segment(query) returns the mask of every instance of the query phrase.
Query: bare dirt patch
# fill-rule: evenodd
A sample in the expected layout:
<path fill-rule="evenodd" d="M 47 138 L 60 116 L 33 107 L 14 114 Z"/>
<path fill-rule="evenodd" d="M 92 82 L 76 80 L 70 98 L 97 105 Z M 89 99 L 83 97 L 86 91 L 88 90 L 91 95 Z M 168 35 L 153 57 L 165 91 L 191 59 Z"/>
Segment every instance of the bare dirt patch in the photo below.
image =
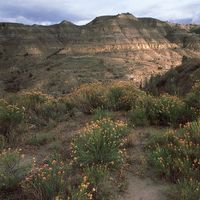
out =
<path fill-rule="evenodd" d="M 156 179 L 151 169 L 149 171 L 146 161 L 145 157 L 144 146 L 148 140 L 148 136 L 149 132 L 155 130 L 151 128 L 140 128 L 138 129 L 133 129 L 129 135 L 127 139 L 128 153 L 128 160 L 129 166 L 127 170 L 127 185 L 128 185 L 127 189 L 124 194 L 122 194 L 119 198 L 119 200 L 167 200 L 166 191 L 168 189 L 168 185 L 165 183 L 161 182 L 157 180 Z"/>

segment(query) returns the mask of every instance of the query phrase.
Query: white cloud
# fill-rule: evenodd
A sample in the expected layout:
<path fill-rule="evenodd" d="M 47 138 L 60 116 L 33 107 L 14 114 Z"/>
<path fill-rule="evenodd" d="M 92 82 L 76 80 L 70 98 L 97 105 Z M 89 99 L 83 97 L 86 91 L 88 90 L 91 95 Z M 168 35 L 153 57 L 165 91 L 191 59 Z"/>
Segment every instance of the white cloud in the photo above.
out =
<path fill-rule="evenodd" d="M 130 12 L 137 16 L 144 16 L 157 18 L 165 20 L 169 20 L 190 18 L 194 21 L 200 22 L 199 21 L 200 0 L 170 0 L 166 1 L 160 0 L 117 0 L 75 0 L 77 1 L 71 0 L 0 0 L 0 20 L 5 21 L 20 22 L 30 24 L 38 23 L 41 24 L 47 24 L 56 23 L 61 21 L 65 19 L 73 22 L 77 24 L 83 24 L 87 23 L 92 19 L 97 16 L 104 15 L 111 15 L 120 13 L 125 12 Z"/>
<path fill-rule="evenodd" d="M 83 25 L 87 24 L 94 19 L 88 19 L 90 20 L 85 20 L 75 21 L 74 24 L 79 25 Z"/>
<path fill-rule="evenodd" d="M 8 18 L 0 17 L 0 22 L 11 22 L 16 23 L 31 24 L 37 24 L 46 25 L 50 25 L 53 23 L 49 21 L 37 21 L 39 22 L 32 20 L 30 20 L 22 16 L 18 16 L 15 18 Z"/>
<path fill-rule="evenodd" d="M 196 12 L 192 19 L 192 23 L 195 23 L 200 24 L 200 11 L 198 12 Z"/>

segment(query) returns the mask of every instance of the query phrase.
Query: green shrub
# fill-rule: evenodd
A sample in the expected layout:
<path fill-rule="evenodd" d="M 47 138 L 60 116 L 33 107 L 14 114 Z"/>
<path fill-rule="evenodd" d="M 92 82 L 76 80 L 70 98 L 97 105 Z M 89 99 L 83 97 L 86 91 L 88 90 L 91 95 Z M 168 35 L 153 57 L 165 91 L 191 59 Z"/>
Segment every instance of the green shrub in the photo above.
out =
<path fill-rule="evenodd" d="M 134 108 L 136 109 L 131 110 L 128 114 L 129 119 L 129 123 L 132 125 L 141 126 L 145 126 L 149 125 L 149 121 L 146 113 L 146 109 L 145 108 L 141 106 L 137 106 L 137 107 Z"/>
<path fill-rule="evenodd" d="M 113 122 L 112 120 L 104 118 L 104 119 L 97 121 L 93 122 L 85 127 L 81 135 L 76 138 L 72 144 L 72 154 L 74 162 L 82 166 L 103 164 L 108 165 L 113 167 L 123 162 L 124 154 L 121 148 L 120 148 L 123 143 L 123 137 L 126 135 L 127 131 L 126 125 L 122 122 L 118 121 L 119 122 Z"/>
<path fill-rule="evenodd" d="M 48 101 L 42 104 L 38 105 L 37 110 L 37 111 L 34 116 L 36 120 L 35 120 L 38 125 L 48 125 L 52 120 L 56 122 L 59 122 L 65 120 L 65 117 L 73 115 L 72 114 L 72 110 L 68 106 L 66 103 L 59 99 L 58 100 Z"/>
<path fill-rule="evenodd" d="M 50 119 L 57 121 L 61 121 L 65 119 L 66 118 L 64 118 L 66 114 L 73 115 L 73 110 L 72 112 L 73 106 L 66 98 L 59 98 L 61 99 L 57 99 L 49 100 L 40 105 L 38 108 L 37 116 L 41 117 L 43 119 L 47 122 L 49 122 Z"/>
<path fill-rule="evenodd" d="M 96 109 L 94 112 L 93 120 L 96 121 L 96 120 L 100 120 L 104 118 L 108 118 L 112 119 L 113 118 L 112 113 L 107 110 L 101 109 Z"/>
<path fill-rule="evenodd" d="M 6 137 L 7 140 L 9 140 L 14 129 L 18 127 L 18 125 L 22 122 L 23 118 L 23 111 L 16 106 L 12 105 L 10 105 L 6 102 L 4 100 L 0 100 L 0 134 L 1 134 Z"/>
<path fill-rule="evenodd" d="M 105 95 L 104 97 L 105 91 L 105 87 L 100 83 L 91 83 L 89 84 L 84 84 L 79 88 L 75 91 L 73 92 L 72 97 L 74 101 L 74 104 L 83 112 L 87 114 L 91 114 L 95 109 L 104 107 L 105 105 Z"/>
<path fill-rule="evenodd" d="M 81 184 L 80 185 L 78 189 L 76 188 L 72 188 L 71 190 L 71 194 L 69 199 L 76 200 L 82 200 L 93 199 L 93 193 L 96 191 L 91 191 L 91 185 L 89 181 L 87 176 L 85 176 L 81 179 L 83 179 Z"/>
<path fill-rule="evenodd" d="M 55 199 L 60 196 L 61 197 L 66 197 L 66 193 L 68 186 L 69 188 L 68 181 L 68 167 L 61 161 L 54 160 L 50 160 L 40 166 L 33 169 L 31 173 L 27 176 L 25 181 L 23 183 L 23 187 L 26 192 L 28 192 L 33 195 L 35 199 L 42 200 L 48 200 Z"/>
<path fill-rule="evenodd" d="M 44 103 L 49 100 L 53 99 L 53 98 L 39 91 L 26 91 L 28 92 L 19 93 L 21 94 L 12 95 L 8 97 L 8 102 L 11 104 L 16 105 L 21 108 L 23 108 L 27 111 L 25 112 L 32 111 L 36 111 L 38 106 L 39 105 Z"/>
<path fill-rule="evenodd" d="M 175 69 L 173 68 L 171 69 L 163 75 L 159 74 L 151 76 L 149 80 L 145 82 L 144 89 L 153 95 L 158 96 L 163 92 L 168 93 L 172 95 L 177 95 L 179 94 L 181 90 L 180 86 L 177 85 L 175 76 L 176 78 L 178 75 L 178 71 Z M 165 84 L 162 83 L 164 82 Z"/>
<path fill-rule="evenodd" d="M 86 167 L 84 170 L 84 178 L 89 184 L 87 188 L 87 192 L 92 198 L 93 199 L 98 199 L 100 200 L 105 199 L 109 199 L 110 193 L 112 192 L 108 189 L 112 189 L 110 187 L 109 176 L 109 172 L 106 166 L 98 165 L 100 166 L 94 166 Z M 84 186 L 82 185 L 81 185 L 82 187 Z"/>
<path fill-rule="evenodd" d="M 72 108 L 73 110 L 73 104 L 70 102 L 69 98 L 65 97 L 56 99 L 41 92 L 37 92 L 33 91 L 34 92 L 25 92 L 19 95 L 16 95 L 9 98 L 9 101 L 21 108 L 25 109 L 25 117 L 27 122 L 38 126 L 44 126 L 48 125 L 51 121 L 55 121 L 56 122 L 64 120 L 67 115 L 71 116 L 73 113 Z"/>
<path fill-rule="evenodd" d="M 25 176 L 28 170 L 28 165 L 24 165 L 22 162 L 23 157 L 22 156 L 20 152 L 20 150 L 13 150 L 9 149 L 7 150 L 3 150 L 1 154 L 0 155 L 0 190 L 13 190 L 20 186 L 19 185 L 19 184 Z"/>
<path fill-rule="evenodd" d="M 168 179 L 177 184 L 175 194 L 179 190 L 177 198 L 183 200 L 189 199 L 195 197 L 199 194 L 199 185 L 200 184 L 195 184 L 200 181 L 199 167 L 200 165 L 200 147 L 199 149 L 200 141 L 200 120 L 194 122 L 188 123 L 182 128 L 181 128 L 176 131 L 170 130 L 165 133 L 150 139 L 151 142 L 149 148 L 149 161 L 155 168 L 161 177 L 164 177 Z M 192 195 L 193 191 L 195 193 Z"/>
<path fill-rule="evenodd" d="M 123 106 L 122 98 L 124 95 L 124 89 L 121 87 L 113 86 L 115 87 L 111 87 L 108 92 L 107 96 L 108 106 L 109 108 L 115 111 L 120 110 L 124 107 Z"/>
<path fill-rule="evenodd" d="M 163 175 L 169 178 L 170 180 L 175 181 L 184 176 L 189 176 L 192 172 L 192 174 L 197 171 L 195 163 L 198 159 L 200 155 L 200 152 L 198 148 L 199 143 L 200 139 L 200 121 L 186 124 L 184 127 L 176 131 L 171 130 L 167 132 L 159 137 L 156 137 L 151 147 L 150 157 L 153 162 Z"/>
<path fill-rule="evenodd" d="M 200 196 L 200 184 L 198 180 L 195 180 L 191 178 L 192 179 L 183 179 L 179 180 L 174 190 L 174 187 L 173 190 L 173 194 L 171 194 L 171 195 L 173 199 L 186 200 L 190 199 L 191 200 L 198 200 Z"/>
<path fill-rule="evenodd" d="M 186 108 L 185 104 L 182 100 L 175 96 L 172 96 L 165 94 L 158 97 L 154 97 L 150 95 L 143 96 L 139 98 L 136 104 L 129 113 L 129 118 L 130 122 L 135 124 L 136 125 L 149 125 L 147 124 L 156 125 L 160 125 L 169 126 L 167 125 L 177 126 L 181 123 L 183 123 L 187 122 L 189 113 Z"/>
<path fill-rule="evenodd" d="M 155 118 L 155 124 L 157 121 L 159 125 L 172 125 L 176 126 L 180 124 L 182 122 L 182 118 L 185 113 L 184 114 L 185 109 L 185 105 L 183 101 L 177 97 L 176 96 L 172 96 L 165 94 L 157 98 L 156 102 L 153 102 L 154 105 L 148 107 L 150 119 L 151 122 L 154 123 L 154 116 Z M 153 116 L 152 114 L 153 112 Z"/>
<path fill-rule="evenodd" d="M 106 97 L 107 103 L 107 107 L 112 110 L 116 111 L 121 110 L 130 110 L 131 108 L 136 106 L 136 103 L 139 99 L 140 98 L 145 95 L 145 93 L 136 88 L 134 85 L 124 81 L 120 81 L 122 82 L 114 82 L 108 89 Z"/>
<path fill-rule="evenodd" d="M 185 100 L 185 101 L 189 108 L 191 108 L 192 112 L 193 115 L 191 117 L 195 118 L 193 119 L 200 117 L 200 81 L 198 82 L 196 82 L 196 83 L 193 87 L 191 91 L 186 95 Z"/>
<path fill-rule="evenodd" d="M 95 188 L 96 189 L 100 186 L 109 175 L 109 172 L 107 167 L 105 166 L 99 165 L 97 166 L 93 166 L 87 167 L 84 169 L 84 173 L 86 177 L 87 175 L 89 182 L 90 180 L 90 182 Z"/>
<path fill-rule="evenodd" d="M 0 135 L 0 152 L 3 148 L 4 149 L 6 141 L 5 137 L 2 135 Z"/>
<path fill-rule="evenodd" d="M 15 102 L 19 105 L 23 106 L 28 111 L 33 111 L 37 112 L 37 109 L 38 105 L 42 104 L 53 98 L 39 91 L 31 91 L 29 92 L 25 92 L 21 94 L 18 98 L 20 102 Z"/>
<path fill-rule="evenodd" d="M 74 114 L 73 110 L 75 106 L 71 98 L 70 99 L 70 95 L 66 95 L 68 96 L 65 96 L 61 98 L 60 97 L 57 101 L 56 107 L 58 112 L 63 114 L 67 114 L 66 113 L 70 115 L 71 116 L 75 115 Z"/>
<path fill-rule="evenodd" d="M 63 145 L 61 141 L 57 140 L 54 141 L 50 143 L 49 143 L 47 148 L 49 149 L 47 150 L 51 150 L 55 152 L 59 152 L 63 149 Z"/>
<path fill-rule="evenodd" d="M 102 166 L 98 165 L 100 166 L 91 166 L 84 169 L 83 172 L 82 180 L 78 188 L 74 188 L 71 190 L 71 194 L 69 199 L 76 200 L 87 200 L 91 199 L 102 200 L 109 199 L 111 191 L 110 192 L 111 186 L 110 188 L 110 183 L 108 180 L 109 176 L 107 175 L 109 174 L 108 170 L 106 166 Z"/>
<path fill-rule="evenodd" d="M 54 140 L 55 140 L 55 138 L 52 134 L 48 133 L 40 133 L 32 135 L 30 139 L 27 141 L 27 144 L 37 146 L 43 145 L 48 143 Z"/>
<path fill-rule="evenodd" d="M 110 83 L 107 85 L 105 85 L 101 83 L 96 83 L 84 84 L 80 86 L 77 90 L 73 92 L 71 96 L 73 100 L 75 105 L 82 111 L 87 114 L 91 114 L 95 109 L 102 109 L 106 108 L 107 109 L 116 111 L 121 110 L 128 110 L 137 102 L 137 98 L 146 94 L 142 91 L 136 88 L 134 85 L 124 81 L 119 81 L 121 82 L 114 82 Z"/>

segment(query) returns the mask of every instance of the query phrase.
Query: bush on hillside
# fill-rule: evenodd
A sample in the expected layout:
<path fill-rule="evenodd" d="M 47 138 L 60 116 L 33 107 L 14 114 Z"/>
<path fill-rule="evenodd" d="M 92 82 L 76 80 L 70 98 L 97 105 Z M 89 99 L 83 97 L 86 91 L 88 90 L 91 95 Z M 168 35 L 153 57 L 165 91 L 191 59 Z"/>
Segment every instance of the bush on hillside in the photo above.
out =
<path fill-rule="evenodd" d="M 156 125 L 169 126 L 167 125 L 178 126 L 180 123 L 184 123 L 188 120 L 190 120 L 188 116 L 189 114 L 187 110 L 187 108 L 185 104 L 182 100 L 175 96 L 173 96 L 166 94 L 164 94 L 158 97 L 154 97 L 150 95 L 147 95 L 142 98 L 139 99 L 135 108 L 134 106 L 131 111 L 129 113 L 129 121 L 134 124 L 137 125 L 146 125 L 150 124 L 152 125 Z"/>
<path fill-rule="evenodd" d="M 23 164 L 22 163 L 23 156 L 22 155 L 18 149 L 17 150 L 13 150 L 9 149 L 7 150 L 3 150 L 0 155 L 0 190 L 13 190 L 20 186 L 20 182 L 22 181 L 26 174 L 28 170 L 28 166 Z"/>
<path fill-rule="evenodd" d="M 44 145 L 53 141 L 55 141 L 55 137 L 50 133 L 40 133 L 36 134 L 33 134 L 29 139 L 28 137 L 27 143 L 28 145 L 39 146 Z"/>
<path fill-rule="evenodd" d="M 161 177 L 163 177 L 177 184 L 176 192 L 176 199 L 184 200 L 189 199 L 195 200 L 197 196 L 200 196 L 200 183 L 199 185 L 200 177 L 199 171 L 200 167 L 200 147 L 200 120 L 185 124 L 187 125 L 183 127 L 177 130 L 168 130 L 165 134 L 155 135 L 151 136 L 149 147 L 149 161 L 155 168 Z"/>
<path fill-rule="evenodd" d="M 0 134 L 2 134 L 8 141 L 11 139 L 13 131 L 17 128 L 22 121 L 24 116 L 23 112 L 21 109 L 14 105 L 9 105 L 6 101 L 2 100 L 0 100 Z"/>
<path fill-rule="evenodd" d="M 103 108 L 105 105 L 105 88 L 102 84 L 97 82 L 98 83 L 93 83 L 85 84 L 81 85 L 77 90 L 73 92 L 72 97 L 75 105 L 83 112 L 87 114 L 91 114 L 95 109 L 99 108 Z"/>
<path fill-rule="evenodd" d="M 145 107 L 141 106 L 136 106 L 135 108 L 131 110 L 128 114 L 129 120 L 130 125 L 141 126 L 145 126 L 149 125 L 149 119 L 148 119 Z"/>
<path fill-rule="evenodd" d="M 67 195 L 68 190 L 69 186 L 69 179 L 68 181 L 69 170 L 65 163 L 59 160 L 54 159 L 50 160 L 49 160 L 42 164 L 38 167 L 35 166 L 30 174 L 28 174 L 25 180 L 22 185 L 23 185 L 24 190 L 34 196 L 35 199 L 40 200 L 44 200 L 59 199 L 58 196 L 61 199 L 66 197 Z"/>
<path fill-rule="evenodd" d="M 93 120 L 96 121 L 96 120 L 100 120 L 104 118 L 108 118 L 112 119 L 113 117 L 112 113 L 107 110 L 103 109 L 96 109 L 94 112 Z"/>
<path fill-rule="evenodd" d="M 91 199 L 100 199 L 98 200 L 104 199 L 108 199 L 111 192 L 110 189 L 111 189 L 109 184 L 111 184 L 109 180 L 109 171 L 107 167 L 102 165 L 97 165 L 99 166 L 94 166 L 86 167 L 83 171 L 84 175 L 82 185 L 81 183 L 81 187 L 83 187 L 83 185 L 86 181 L 88 186 L 86 190 L 86 194 L 85 197 L 91 197 Z"/>
<path fill-rule="evenodd" d="M 185 113 L 184 114 L 185 109 L 185 105 L 183 101 L 177 97 L 175 96 L 171 96 L 167 94 L 163 94 L 152 102 L 151 101 L 149 106 L 148 104 L 147 111 L 151 124 L 166 125 L 171 125 L 175 126 L 179 125 L 182 121 L 182 118 Z"/>
<path fill-rule="evenodd" d="M 126 135 L 127 131 L 126 125 L 122 121 L 114 122 L 109 119 L 103 118 L 105 119 L 98 120 L 86 126 L 81 135 L 76 138 L 75 139 L 72 144 L 72 155 L 74 162 L 81 166 L 102 165 L 102 164 L 114 167 L 118 165 L 123 162 L 124 158 L 124 154 L 121 148 L 123 144 L 123 137 Z"/>
<path fill-rule="evenodd" d="M 190 117 L 196 118 L 200 116 L 200 81 L 198 82 L 196 82 L 191 91 L 186 95 L 185 100 L 185 101 L 187 105 L 190 109 L 191 111 L 192 109 L 193 116 Z"/>
<path fill-rule="evenodd" d="M 34 91 L 32 92 L 25 92 L 19 95 L 15 95 L 10 97 L 9 100 L 11 102 L 19 107 L 24 109 L 25 111 L 25 117 L 27 122 L 33 124 L 40 126 L 43 125 L 48 125 L 49 121 L 51 120 L 58 121 L 62 120 L 65 116 L 66 115 L 72 115 L 72 112 L 73 106 L 69 100 L 69 98 L 65 97 L 56 99 L 48 95 L 41 92 Z"/>
<path fill-rule="evenodd" d="M 171 95 L 179 95 L 180 91 L 180 87 L 178 87 L 176 82 L 175 81 L 176 79 L 174 78 L 178 76 L 178 71 L 175 69 L 173 68 L 171 69 L 163 75 L 160 74 L 152 75 L 148 81 L 147 80 L 144 86 L 144 89 L 153 95 L 158 96 L 162 93 L 167 93 Z"/>
<path fill-rule="evenodd" d="M 0 136 L 0 152 L 3 148 L 4 149 L 6 141 L 5 136 L 1 135 Z"/>
<path fill-rule="evenodd" d="M 83 85 L 75 91 L 71 95 L 74 101 L 74 104 L 83 112 L 87 114 L 91 114 L 92 113 L 97 109 L 106 109 L 115 111 L 122 110 L 127 110 L 131 109 L 132 105 L 133 107 L 137 101 L 137 99 L 141 96 L 145 95 L 145 92 L 143 92 L 138 89 L 133 85 L 129 83 L 124 81 L 125 82 L 119 81 L 121 82 L 113 82 L 108 85 L 105 85 L 101 83 L 95 83 L 85 84 Z"/>
<path fill-rule="evenodd" d="M 145 93 L 138 89 L 131 83 L 121 81 L 119 82 L 115 82 L 109 87 L 106 95 L 107 105 L 108 108 L 115 111 L 122 110 L 130 110 L 131 108 L 136 106 L 136 101 L 137 103 L 138 99 L 145 95 Z"/>

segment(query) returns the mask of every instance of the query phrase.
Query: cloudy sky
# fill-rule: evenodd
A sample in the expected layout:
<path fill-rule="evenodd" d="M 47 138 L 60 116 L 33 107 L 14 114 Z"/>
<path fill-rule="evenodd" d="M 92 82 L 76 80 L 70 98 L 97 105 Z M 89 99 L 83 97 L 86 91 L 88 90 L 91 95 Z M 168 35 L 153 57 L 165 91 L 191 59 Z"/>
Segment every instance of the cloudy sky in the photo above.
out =
<path fill-rule="evenodd" d="M 111 15 L 125 12 L 129 12 L 138 17 L 153 17 L 158 19 L 171 21 L 183 23 L 196 23 L 200 24 L 200 0 L 0 0 L 0 22 L 16 22 L 28 24 L 41 24 L 45 25 L 57 23 L 63 20 L 68 20 L 80 25 L 88 22 L 97 16 L 106 15 Z"/>

